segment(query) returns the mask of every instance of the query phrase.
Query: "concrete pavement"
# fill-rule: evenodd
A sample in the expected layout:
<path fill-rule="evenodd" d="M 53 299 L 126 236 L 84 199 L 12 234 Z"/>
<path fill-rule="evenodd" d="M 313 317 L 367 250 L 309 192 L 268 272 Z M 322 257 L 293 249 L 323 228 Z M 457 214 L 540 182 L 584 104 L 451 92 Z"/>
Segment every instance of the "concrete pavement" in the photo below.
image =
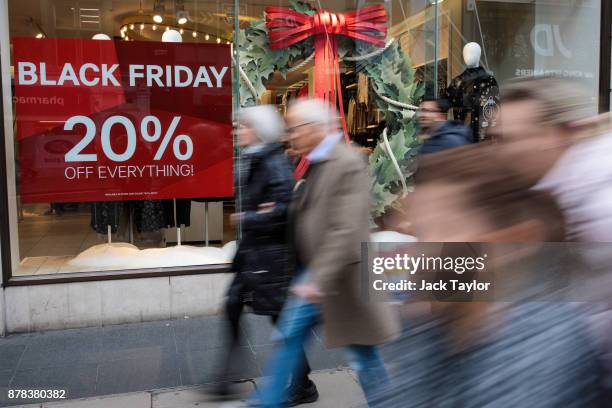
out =
<path fill-rule="evenodd" d="M 12 335 L 0 339 L 0 407 L 47 402 L 48 400 L 19 400 L 7 398 L 9 390 L 65 390 L 67 400 L 181 387 L 191 387 L 214 382 L 225 342 L 223 317 L 218 316 L 175 320 Z M 274 345 L 271 339 L 273 328 L 267 316 L 245 315 L 243 322 L 243 338 L 239 349 L 243 366 L 232 374 L 232 380 L 248 380 L 262 376 L 263 368 Z M 308 352 L 309 361 L 313 370 L 333 369 L 346 366 L 344 350 L 327 350 L 322 343 L 320 333 L 315 329 Z"/>
<path fill-rule="evenodd" d="M 211 401 L 206 395 L 202 386 L 192 386 L 124 394 L 48 403 L 25 405 L 20 406 L 24 408 L 233 408 L 241 405 L 240 401 L 232 402 L 223 402 Z M 354 374 L 350 369 L 331 369 L 318 371 L 312 374 L 312 378 L 317 385 L 321 398 L 315 403 L 303 405 L 308 408 L 326 408 L 330 407 L 345 408 L 352 408 L 365 407 L 365 400 Z M 245 396 L 256 389 L 258 380 L 251 380 L 241 383 L 241 391 Z"/>

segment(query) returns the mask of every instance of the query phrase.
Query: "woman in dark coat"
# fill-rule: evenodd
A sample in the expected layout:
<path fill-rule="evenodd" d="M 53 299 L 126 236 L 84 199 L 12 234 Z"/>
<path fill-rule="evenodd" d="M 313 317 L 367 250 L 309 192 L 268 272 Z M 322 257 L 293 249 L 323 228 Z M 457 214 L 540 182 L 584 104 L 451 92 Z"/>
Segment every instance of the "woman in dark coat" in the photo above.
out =
<path fill-rule="evenodd" d="M 245 305 L 249 305 L 255 314 L 266 315 L 275 323 L 286 299 L 286 294 L 293 272 L 292 259 L 287 242 L 287 213 L 293 189 L 292 167 L 280 142 L 283 131 L 283 120 L 271 105 L 263 105 L 240 110 L 238 135 L 239 143 L 242 150 L 236 175 L 236 192 L 240 205 L 239 212 L 231 215 L 232 224 L 241 226 L 240 242 L 232 266 L 235 276 L 228 293 L 226 313 L 230 326 L 230 343 L 223 373 L 226 378 L 237 354 L 240 332 L 239 322 Z M 317 400 L 318 394 L 315 385 L 308 378 L 310 369 L 306 363 L 306 368 L 302 375 L 295 378 L 289 391 L 291 405 Z M 218 391 L 222 394 L 228 394 L 228 382 L 223 382 Z"/>

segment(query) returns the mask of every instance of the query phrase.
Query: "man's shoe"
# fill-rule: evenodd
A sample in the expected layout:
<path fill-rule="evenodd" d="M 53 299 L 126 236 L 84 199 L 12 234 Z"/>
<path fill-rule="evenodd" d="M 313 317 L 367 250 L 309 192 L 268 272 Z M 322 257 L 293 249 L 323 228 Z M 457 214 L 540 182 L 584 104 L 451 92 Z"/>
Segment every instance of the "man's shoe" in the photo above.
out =
<path fill-rule="evenodd" d="M 315 384 L 310 379 L 306 385 L 294 385 L 290 386 L 287 392 L 288 398 L 286 406 L 291 407 L 296 406 L 302 404 L 311 403 L 317 401 L 319 397 L 319 394 Z"/>

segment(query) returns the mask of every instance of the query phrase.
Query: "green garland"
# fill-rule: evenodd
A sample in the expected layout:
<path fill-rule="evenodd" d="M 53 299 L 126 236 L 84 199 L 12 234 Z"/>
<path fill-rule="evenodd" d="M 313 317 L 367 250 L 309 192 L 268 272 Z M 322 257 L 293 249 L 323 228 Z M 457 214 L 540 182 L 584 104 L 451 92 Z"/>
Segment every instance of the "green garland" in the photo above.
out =
<path fill-rule="evenodd" d="M 257 21 L 239 32 L 237 42 L 240 67 L 259 96 L 266 90 L 265 82 L 271 79 L 274 72 L 279 71 L 284 78 L 294 64 L 305 59 L 313 53 L 313 39 L 307 40 L 283 49 L 275 50 L 270 49 L 268 41 L 268 33 L 265 21 Z M 392 42 L 382 53 L 357 63 L 357 70 L 365 72 L 377 93 L 392 100 L 412 105 L 424 95 L 424 85 L 415 80 L 414 73 L 409 57 L 403 53 L 397 42 Z M 416 159 L 419 143 L 416 137 L 416 129 L 413 118 L 414 111 L 396 107 L 377 97 L 376 104 L 385 113 L 386 129 L 391 149 L 405 178 L 410 179 L 416 168 Z M 369 169 L 371 180 L 370 188 L 372 195 L 372 217 L 378 218 L 394 205 L 403 193 L 401 180 L 381 140 L 377 145 L 369 159 Z M 377 48 L 340 36 L 339 47 L 340 59 L 350 54 L 356 56 L 368 54 Z M 256 105 L 259 101 L 241 77 L 240 86 L 240 105 L 244 107 Z M 308 4 L 293 0 L 290 7 L 301 13 L 312 15 L 316 11 Z"/>

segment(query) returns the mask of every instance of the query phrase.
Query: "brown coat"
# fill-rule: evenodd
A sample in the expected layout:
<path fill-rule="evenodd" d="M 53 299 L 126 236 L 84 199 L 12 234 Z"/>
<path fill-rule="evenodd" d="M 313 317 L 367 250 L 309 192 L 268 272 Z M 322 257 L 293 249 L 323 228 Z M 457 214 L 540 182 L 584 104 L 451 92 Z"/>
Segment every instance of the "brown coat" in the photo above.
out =
<path fill-rule="evenodd" d="M 312 164 L 303 184 L 298 185 L 292 207 L 297 258 L 310 272 L 314 281 L 324 293 L 322 303 L 323 323 L 327 347 L 336 347 L 354 344 L 363 345 L 377 345 L 392 339 L 400 332 L 398 316 L 391 306 L 378 302 L 368 302 L 367 291 L 362 287 L 363 279 L 361 269 L 361 243 L 369 240 L 369 204 L 370 200 L 365 162 L 357 152 L 340 142 L 333 149 L 328 158 L 324 161 Z"/>

